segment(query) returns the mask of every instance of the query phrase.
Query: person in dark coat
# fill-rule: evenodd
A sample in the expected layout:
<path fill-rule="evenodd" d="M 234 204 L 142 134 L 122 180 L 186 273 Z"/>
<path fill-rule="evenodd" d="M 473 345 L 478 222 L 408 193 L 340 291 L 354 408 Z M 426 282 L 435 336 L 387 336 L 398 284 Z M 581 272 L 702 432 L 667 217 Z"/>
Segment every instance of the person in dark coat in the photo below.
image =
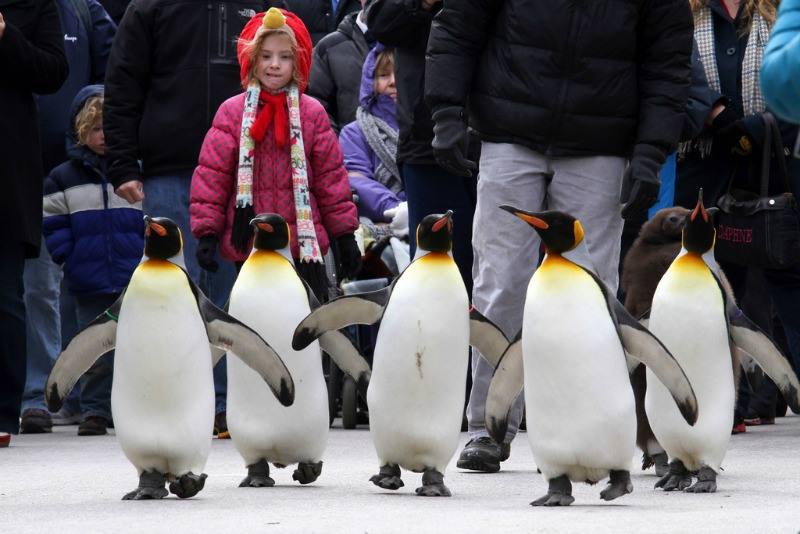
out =
<path fill-rule="evenodd" d="M 303 21 L 311 36 L 314 46 L 325 36 L 336 30 L 346 16 L 362 9 L 362 0 L 267 0 L 269 7 L 276 7 L 286 9 L 294 13 Z"/>
<path fill-rule="evenodd" d="M 41 238 L 42 161 L 34 93 L 46 94 L 57 91 L 67 77 L 68 65 L 63 46 L 63 33 L 55 4 L 50 0 L 0 0 L 0 129 L 0 181 L 4 186 L 4 192 L 0 199 L 0 225 L 3 229 L 3 238 L 0 242 L 0 340 L 0 423 L 0 446 L 8 446 L 10 435 L 18 432 L 21 398 L 25 383 L 26 365 L 25 307 L 23 297 L 23 274 L 25 258 L 38 257 Z"/>
<path fill-rule="evenodd" d="M 312 64 L 307 93 L 320 101 L 328 113 L 334 130 L 339 132 L 344 125 L 355 120 L 355 114 L 359 101 L 359 90 L 362 68 L 366 56 L 374 42 L 365 22 L 364 10 L 348 15 L 343 19 L 336 31 L 322 38 L 314 48 Z"/>
<path fill-rule="evenodd" d="M 213 0 L 207 4 L 177 0 L 132 0 L 121 22 L 110 55 L 105 85 L 104 126 L 107 147 L 108 179 L 115 187 L 115 193 L 131 203 L 141 201 L 146 215 L 168 217 L 176 222 L 183 235 L 184 255 L 188 274 L 216 305 L 224 306 L 235 278 L 235 267 L 213 250 L 200 250 L 189 225 L 189 194 L 191 179 L 204 137 L 220 104 L 240 92 L 239 64 L 236 54 L 236 38 L 252 16 L 266 8 L 262 0 Z M 215 367 L 217 434 L 227 435 L 225 420 L 225 365 L 221 363 Z M 220 267 L 216 272 L 201 270 L 197 258 L 198 251 Z"/>
<path fill-rule="evenodd" d="M 55 263 L 63 266 L 66 283 L 75 300 L 79 328 L 83 328 L 115 303 L 125 289 L 141 259 L 144 246 L 144 223 L 140 203 L 131 205 L 113 193 L 113 188 L 106 178 L 105 145 L 102 124 L 103 86 L 91 84 L 77 93 L 70 109 L 73 128 L 70 137 L 69 160 L 54 168 L 45 181 L 43 208 L 44 214 L 44 234 L 47 247 Z M 81 379 L 80 404 L 82 419 L 77 435 L 104 435 L 112 422 L 110 400 L 113 369 L 113 351 L 100 357 Z"/>
<path fill-rule="evenodd" d="M 395 77 L 397 88 L 397 117 L 399 132 L 396 160 L 403 178 L 408 207 L 408 220 L 409 236 L 414 238 L 417 225 L 429 213 L 443 213 L 449 209 L 454 211 L 453 255 L 468 291 L 472 291 L 472 222 L 474 210 L 476 177 L 473 173 L 455 174 L 440 166 L 434 156 L 431 144 L 433 137 L 433 123 L 430 110 L 424 100 L 425 70 L 425 52 L 432 19 L 441 7 L 441 0 L 373 0 L 366 8 L 368 28 L 375 38 L 384 45 L 395 49 Z M 416 240 L 410 238 L 411 258 L 415 255 Z"/>
<path fill-rule="evenodd" d="M 739 2 L 724 0 L 691 0 L 695 23 L 694 33 L 707 80 L 708 106 L 696 108 L 695 112 L 705 116 L 702 131 L 689 142 L 682 144 L 678 161 L 675 203 L 685 207 L 693 206 L 702 187 L 705 205 L 715 205 L 730 185 L 757 192 L 760 179 L 761 156 L 764 137 L 763 114 L 768 108 L 760 92 L 759 71 L 777 8 L 777 0 L 746 0 Z M 769 310 L 771 299 L 784 330 L 795 368 L 800 368 L 800 269 L 770 270 L 755 274 L 751 269 L 723 261 L 719 261 L 740 302 L 755 302 L 754 309 Z M 770 420 L 774 418 L 774 406 L 778 390 L 768 381 L 767 389 L 757 392 L 752 406 L 757 412 L 748 414 L 749 392 L 745 382 L 740 388 L 734 422 L 734 434 L 745 431 L 744 418 Z M 800 195 L 800 161 L 787 157 L 790 186 L 795 196 Z M 784 146 L 790 150 L 797 136 L 797 127 L 779 121 Z M 772 319 L 769 313 L 758 313 L 753 317 L 766 332 L 772 330 Z M 786 188 L 782 183 L 771 183 L 771 191 L 775 193 Z M 776 176 L 775 163 L 771 162 L 771 175 Z M 763 276 L 766 282 L 752 280 Z M 718 241 L 725 237 L 718 234 Z M 763 284 L 768 290 L 759 289 Z"/>
<path fill-rule="evenodd" d="M 464 152 L 470 124 L 482 139 L 473 243 L 475 256 L 473 304 L 513 339 L 521 329 L 526 285 L 536 268 L 540 239 L 525 224 L 497 208 L 504 203 L 535 212 L 547 209 L 567 211 L 583 222 L 586 243 L 599 277 L 615 292 L 618 284 L 618 267 L 623 217 L 640 218 L 659 196 L 659 168 L 676 146 L 682 130 L 689 86 L 692 39 L 691 13 L 685 0 L 645 0 L 622 2 L 589 2 L 518 0 L 490 3 L 479 0 L 448 0 L 434 20 L 427 49 L 425 96 L 435 119 L 433 146 L 438 162 L 455 174 L 475 167 Z M 484 406 L 493 370 L 479 353 L 473 352 L 473 384 L 467 412 L 470 438 L 456 465 L 480 471 L 498 471 L 522 418 L 523 403 L 521 395 L 510 412 L 508 432 L 503 444 L 493 443 L 484 426 Z M 625 204 L 620 215 L 620 198 Z"/>
<path fill-rule="evenodd" d="M 65 137 L 71 137 L 70 112 L 72 101 L 80 89 L 89 84 L 102 83 L 113 39 L 116 32 L 116 26 L 104 9 L 96 0 L 55 0 L 64 32 L 64 47 L 70 69 L 68 78 L 56 94 L 37 96 L 44 177 L 57 165 L 67 159 Z M 74 301 L 67 292 L 61 293 L 62 269 L 52 261 L 46 247 L 41 247 L 39 258 L 27 259 L 25 267 L 25 295 L 28 329 L 27 377 L 22 407 L 21 433 L 51 432 L 53 420 L 44 402 L 44 388 L 47 377 L 61 350 L 62 340 L 60 309 L 62 298 L 64 306 L 74 307 Z M 60 414 L 63 418 L 80 417 L 78 413 L 70 414 L 75 402 L 66 402 Z"/>

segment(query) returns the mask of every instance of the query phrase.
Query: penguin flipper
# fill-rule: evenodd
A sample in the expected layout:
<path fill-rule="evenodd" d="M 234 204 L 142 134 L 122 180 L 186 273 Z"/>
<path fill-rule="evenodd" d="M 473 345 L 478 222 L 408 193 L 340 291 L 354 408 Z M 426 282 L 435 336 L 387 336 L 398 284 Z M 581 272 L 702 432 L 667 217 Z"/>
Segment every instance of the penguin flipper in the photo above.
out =
<path fill-rule="evenodd" d="M 378 321 L 382 317 L 384 309 L 389 300 L 393 286 L 391 285 L 376 291 L 339 297 L 316 309 L 300 322 L 295 331 L 292 342 L 292 349 L 301 350 L 320 337 L 323 333 L 340 329 L 353 324 L 372 324 Z"/>
<path fill-rule="evenodd" d="M 344 372 L 353 378 L 356 382 L 358 391 L 365 396 L 371 375 L 371 370 L 369 364 L 356 348 L 347 336 L 337 330 L 333 330 L 323 334 L 319 339 L 320 346 L 323 351 L 328 354 L 335 364 Z"/>
<path fill-rule="evenodd" d="M 800 413 L 800 383 L 789 362 L 770 338 L 737 307 L 738 312 L 728 314 L 729 326 L 729 332 L 733 343 L 753 359 L 767 376 L 771 378 L 781 392 L 789 407 L 796 413 Z M 748 380 L 758 380 L 758 373 L 748 372 Z M 745 357 L 743 363 L 747 372 L 747 362 Z"/>
<path fill-rule="evenodd" d="M 115 303 L 95 319 L 73 338 L 57 360 L 48 378 L 45 388 L 45 395 L 48 408 L 51 412 L 57 412 L 61 407 L 64 400 L 69 394 L 77 381 L 94 363 L 99 357 L 115 348 L 118 319 L 124 295 L 124 290 Z"/>
<path fill-rule="evenodd" d="M 501 357 L 495 370 L 487 395 L 485 407 L 485 426 L 491 437 L 498 443 L 504 443 L 508 426 L 508 419 L 514 402 L 522 391 L 524 386 L 524 376 L 521 332 Z"/>
<path fill-rule="evenodd" d="M 504 333 L 492 322 L 477 310 L 474 308 L 470 308 L 470 345 L 477 349 L 480 353 L 490 364 L 494 368 L 496 368 L 502 356 L 509 346 L 509 342 Z"/>
<path fill-rule="evenodd" d="M 689 425 L 694 425 L 697 419 L 698 411 L 697 399 L 690 383 L 683 370 L 677 361 L 659 339 L 632 317 L 616 298 L 609 298 L 608 300 L 625 353 L 646 365 L 669 390 L 681 413 Z"/>
<path fill-rule="evenodd" d="M 295 391 L 293 380 L 283 361 L 270 345 L 255 331 L 216 306 L 202 293 L 187 274 L 187 279 L 196 298 L 200 314 L 205 324 L 209 343 L 214 346 L 236 356 L 260 375 L 282 405 L 289 406 L 293 403 Z M 212 351 L 212 359 L 218 360 L 221 355 L 220 351 Z"/>

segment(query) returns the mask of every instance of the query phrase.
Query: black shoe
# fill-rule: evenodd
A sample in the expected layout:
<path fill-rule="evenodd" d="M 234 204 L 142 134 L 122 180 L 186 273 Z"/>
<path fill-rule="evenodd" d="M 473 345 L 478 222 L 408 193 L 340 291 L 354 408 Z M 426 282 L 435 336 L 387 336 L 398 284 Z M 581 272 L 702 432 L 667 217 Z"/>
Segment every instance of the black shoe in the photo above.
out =
<path fill-rule="evenodd" d="M 52 426 L 53 426 L 51 414 L 47 411 L 39 409 L 30 409 L 23 412 L 21 420 L 20 433 L 25 434 L 30 434 L 47 433 L 52 432 Z"/>
<path fill-rule="evenodd" d="M 505 443 L 502 445 L 497 444 L 492 438 L 485 436 L 470 440 L 466 445 L 457 462 L 457 468 L 493 473 L 499 471 L 500 467 L 500 462 L 506 460 L 510 453 L 510 444 Z"/>
<path fill-rule="evenodd" d="M 227 425 L 226 412 L 223 411 L 215 415 L 214 423 L 214 427 L 213 434 L 217 436 L 219 440 L 220 439 L 230 439 L 230 434 L 228 430 Z"/>
<path fill-rule="evenodd" d="M 88 416 L 81 423 L 78 428 L 78 436 L 98 436 L 107 434 L 107 429 L 110 423 L 110 421 L 103 417 L 99 416 Z"/>

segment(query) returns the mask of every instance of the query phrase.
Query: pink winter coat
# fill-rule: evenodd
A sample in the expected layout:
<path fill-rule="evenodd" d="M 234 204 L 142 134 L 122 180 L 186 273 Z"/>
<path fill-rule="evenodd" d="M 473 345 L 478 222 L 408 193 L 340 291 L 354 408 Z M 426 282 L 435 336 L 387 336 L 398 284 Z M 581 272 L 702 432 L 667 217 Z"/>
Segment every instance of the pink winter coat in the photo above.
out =
<path fill-rule="evenodd" d="M 233 247 L 230 241 L 234 215 L 240 133 L 245 94 L 242 93 L 227 100 L 220 106 L 202 145 L 198 165 L 193 174 L 189 205 L 192 233 L 198 238 L 208 235 L 220 237 L 220 253 L 230 261 L 244 261 L 249 253 L 241 253 Z M 313 217 L 318 241 L 323 255 L 329 248 L 328 232 L 335 237 L 354 232 L 358 226 L 357 209 L 353 202 L 347 172 L 344 166 L 342 153 L 326 112 L 320 103 L 303 93 L 300 98 L 300 112 Z M 256 145 L 253 174 L 253 196 L 255 213 L 273 212 L 282 215 L 291 227 L 291 249 L 294 258 L 299 257 L 289 146 L 281 150 L 275 146 L 273 129 L 270 128 L 260 143 Z"/>

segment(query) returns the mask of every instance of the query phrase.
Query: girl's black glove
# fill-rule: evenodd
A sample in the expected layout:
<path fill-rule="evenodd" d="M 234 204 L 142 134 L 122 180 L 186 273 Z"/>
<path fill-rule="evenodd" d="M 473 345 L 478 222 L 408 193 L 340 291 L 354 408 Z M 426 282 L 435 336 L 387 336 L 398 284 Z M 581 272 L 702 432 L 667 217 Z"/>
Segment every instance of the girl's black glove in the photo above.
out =
<path fill-rule="evenodd" d="M 346 234 L 337 238 L 337 244 L 339 252 L 339 274 L 342 279 L 346 278 L 353 279 L 359 273 L 361 266 L 361 253 L 355 238 L 354 234 Z"/>
<path fill-rule="evenodd" d="M 218 263 L 215 259 L 215 256 L 218 245 L 218 237 L 211 235 L 207 235 L 200 238 L 198 244 L 196 252 L 196 258 L 201 268 L 210 272 L 217 272 L 219 267 Z"/>

